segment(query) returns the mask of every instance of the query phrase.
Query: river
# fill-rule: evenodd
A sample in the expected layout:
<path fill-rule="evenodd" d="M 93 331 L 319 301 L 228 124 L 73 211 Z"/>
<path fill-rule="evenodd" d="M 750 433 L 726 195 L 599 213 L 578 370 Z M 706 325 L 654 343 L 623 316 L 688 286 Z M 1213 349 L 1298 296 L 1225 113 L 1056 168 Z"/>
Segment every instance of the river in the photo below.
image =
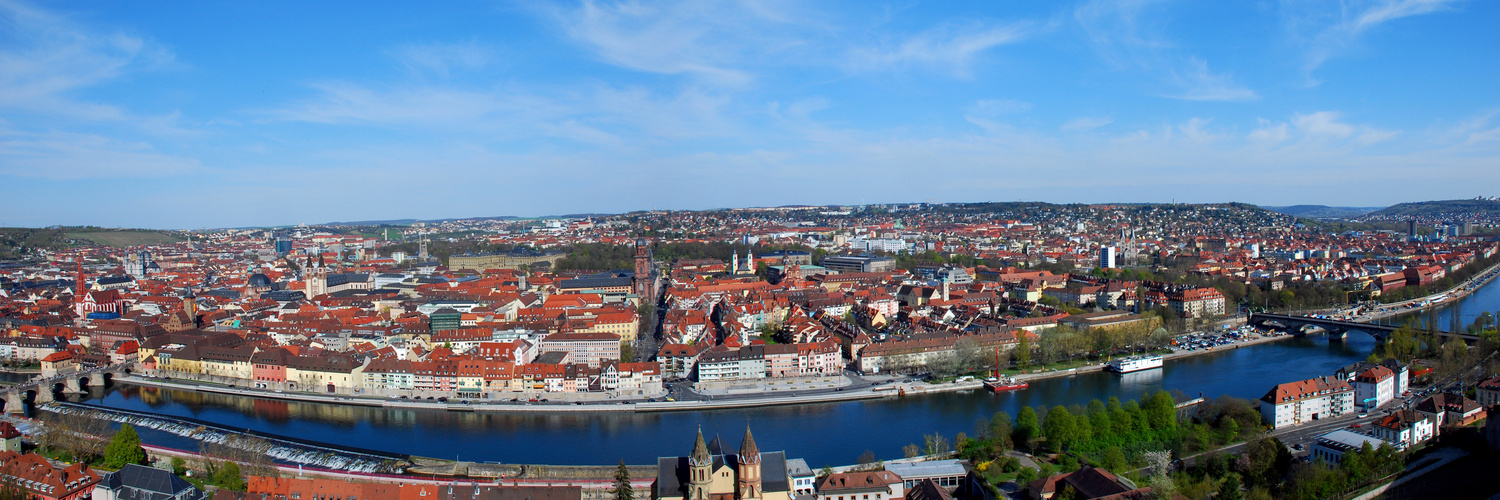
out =
<path fill-rule="evenodd" d="M 1162 369 L 1123 375 L 1098 372 L 1032 382 L 1028 390 L 996 395 L 981 391 L 836 403 L 690 412 L 597 414 L 591 413 L 526 414 L 465 413 L 364 407 L 282 401 L 129 386 L 94 391 L 83 403 L 198 419 L 229 427 L 345 446 L 421 456 L 483 462 L 577 465 L 609 465 L 622 459 L 631 464 L 654 463 L 656 457 L 688 454 L 696 428 L 724 437 L 728 445 L 736 448 L 747 424 L 753 427 L 760 450 L 786 450 L 789 457 L 803 457 L 813 467 L 854 463 L 866 449 L 883 459 L 901 457 L 903 445 L 922 442 L 922 435 L 938 431 L 951 440 L 958 431 L 972 433 L 977 421 L 1001 410 L 1015 414 L 1022 406 L 1083 404 L 1094 398 L 1132 399 L 1159 389 L 1178 390 L 1190 396 L 1258 398 L 1278 383 L 1329 375 L 1337 368 L 1364 359 L 1375 346 L 1372 337 L 1352 332 L 1343 342 L 1320 336 L 1290 339 L 1168 361 Z M 1466 323 L 1483 310 L 1500 310 L 1500 287 L 1490 284 L 1461 302 Z M 147 443 L 192 450 L 197 444 L 186 438 L 147 429 L 141 435 Z M 1449 313 L 1446 308 L 1437 313 L 1445 328 Z"/>

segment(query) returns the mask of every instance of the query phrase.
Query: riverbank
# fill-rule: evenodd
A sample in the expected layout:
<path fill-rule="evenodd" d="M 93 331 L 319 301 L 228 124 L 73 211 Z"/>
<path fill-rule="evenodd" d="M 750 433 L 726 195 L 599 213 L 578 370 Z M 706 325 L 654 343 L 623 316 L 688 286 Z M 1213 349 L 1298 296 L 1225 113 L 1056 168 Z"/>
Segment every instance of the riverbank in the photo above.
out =
<path fill-rule="evenodd" d="M 732 397 L 711 397 L 705 400 L 584 402 L 526 402 L 492 401 L 446 402 L 276 391 L 151 378 L 132 375 L 115 379 L 119 383 L 194 392 L 212 393 L 277 400 L 383 408 L 457 412 L 540 414 L 557 413 L 675 412 L 844 402 L 983 389 L 982 381 L 947 382 L 935 384 L 919 381 L 906 381 L 855 388 L 839 387 L 788 394 L 743 394 Z M 1230 350 L 1292 337 L 1288 335 L 1262 335 L 1258 337 L 1209 349 L 1189 350 L 1178 349 L 1162 356 L 1166 361 Z M 1018 380 L 1035 381 L 1101 371 L 1107 363 L 1089 363 L 1073 368 L 1014 375 Z"/>
<path fill-rule="evenodd" d="M 194 392 L 212 393 L 291 401 L 400 409 L 464 412 L 525 413 L 669 412 L 839 402 L 893 397 L 897 391 L 891 390 L 879 391 L 872 388 L 816 394 L 786 395 L 710 400 L 663 401 L 623 401 L 611 404 L 582 404 L 541 402 L 511 403 L 481 402 L 468 404 L 452 402 L 421 402 L 413 400 L 392 400 L 353 396 L 334 396 L 305 393 L 281 392 L 186 383 L 133 376 L 128 376 L 114 380 L 119 383 Z M 935 392 L 927 390 L 915 392 Z"/>

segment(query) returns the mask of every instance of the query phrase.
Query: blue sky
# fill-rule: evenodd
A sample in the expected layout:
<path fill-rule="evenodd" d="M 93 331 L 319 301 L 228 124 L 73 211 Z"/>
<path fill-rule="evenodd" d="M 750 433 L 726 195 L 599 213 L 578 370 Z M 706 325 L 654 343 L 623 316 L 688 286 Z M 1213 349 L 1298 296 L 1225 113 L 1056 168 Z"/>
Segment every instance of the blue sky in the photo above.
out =
<path fill-rule="evenodd" d="M 0 183 L 7 198 L 0 225 L 90 224 L 107 226 L 189 228 L 308 223 L 346 220 L 552 214 L 795 204 L 848 204 L 915 201 L 1200 202 L 1382 206 L 1398 202 L 1500 195 L 1500 2 L 1431 0 L 1238 2 L 969 0 L 944 2 L 336 2 L 0 2 Z"/>

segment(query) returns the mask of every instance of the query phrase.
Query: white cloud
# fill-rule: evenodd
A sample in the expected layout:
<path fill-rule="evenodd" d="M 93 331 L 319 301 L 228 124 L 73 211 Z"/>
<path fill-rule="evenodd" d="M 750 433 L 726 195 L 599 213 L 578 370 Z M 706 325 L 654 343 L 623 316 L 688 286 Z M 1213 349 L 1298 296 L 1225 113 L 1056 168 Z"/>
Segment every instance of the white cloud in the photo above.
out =
<path fill-rule="evenodd" d="M 431 73 L 448 78 L 454 69 L 472 70 L 482 68 L 492 63 L 494 59 L 494 51 L 490 48 L 482 45 L 475 41 L 447 44 L 438 43 L 432 44 L 408 44 L 393 51 L 395 56 L 413 71 L 421 73 Z"/>
<path fill-rule="evenodd" d="M 1306 50 L 1303 68 L 1309 75 L 1328 60 L 1346 53 L 1357 47 L 1360 37 L 1370 30 L 1395 20 L 1446 10 L 1463 0 L 1354 0 L 1339 3 L 1283 1 L 1282 11 L 1284 25 L 1293 38 L 1299 40 Z M 1319 83 L 1308 76 L 1312 84 Z"/>
<path fill-rule="evenodd" d="M 74 95 L 77 91 L 118 78 L 129 69 L 161 67 L 173 61 L 174 55 L 162 46 L 142 38 L 121 33 L 100 33 L 89 30 L 64 17 L 19 3 L 0 1 L 0 77 L 0 109 L 19 109 L 52 117 L 92 121 L 117 121 L 131 118 L 127 112 L 113 105 L 80 99 Z"/>
<path fill-rule="evenodd" d="M 191 174 L 201 169 L 198 160 L 163 154 L 147 143 L 125 141 L 100 135 L 53 132 L 38 134 L 0 130 L 0 176 L 57 180 L 72 180 L 178 176 Z"/>
<path fill-rule="evenodd" d="M 1253 141 L 1267 143 L 1280 143 L 1289 139 L 1290 135 L 1288 124 L 1282 123 L 1272 125 L 1268 120 L 1262 119 L 1258 119 L 1261 127 L 1250 133 L 1247 137 Z"/>
<path fill-rule="evenodd" d="M 1206 101 L 1244 101 L 1258 99 L 1259 95 L 1254 91 L 1239 85 L 1230 77 L 1226 75 L 1212 73 L 1204 60 L 1192 58 L 1182 72 L 1173 71 L 1173 76 L 1179 86 L 1185 89 L 1183 93 L 1171 97 L 1187 100 Z"/>
<path fill-rule="evenodd" d="M 599 59 L 616 66 L 653 73 L 691 75 L 705 82 L 734 86 L 747 85 L 753 78 L 753 73 L 737 66 L 746 62 L 748 54 L 762 54 L 785 46 L 786 40 L 775 42 L 766 39 L 768 27 L 801 17 L 787 13 L 770 4 L 752 5 L 736 3 L 690 2 L 639 3 L 635 2 L 600 2 L 586 0 L 578 8 L 551 10 L 551 16 L 569 37 L 589 48 Z"/>
<path fill-rule="evenodd" d="M 1346 138 L 1355 133 L 1355 127 L 1338 121 L 1340 114 L 1336 112 L 1326 111 L 1320 111 L 1305 115 L 1301 114 L 1296 115 L 1293 122 L 1301 131 L 1311 135 L 1331 137 L 1341 139 Z"/>
<path fill-rule="evenodd" d="M 1092 130 L 1113 123 L 1114 119 L 1107 117 L 1079 117 L 1065 123 L 1059 128 L 1063 131 L 1070 132 L 1079 132 Z"/>
<path fill-rule="evenodd" d="M 1357 136 L 1356 141 L 1363 145 L 1369 145 L 1390 140 L 1400 135 L 1401 131 L 1389 131 L 1368 129 L 1363 131 Z"/>
<path fill-rule="evenodd" d="M 1402 134 L 1400 130 L 1384 130 L 1365 125 L 1350 124 L 1342 121 L 1342 113 L 1331 111 L 1320 111 L 1306 114 L 1294 114 L 1290 122 L 1303 140 L 1323 143 L 1351 139 L 1353 143 L 1363 146 L 1367 146 L 1391 140 Z M 1288 123 L 1274 123 L 1260 118 L 1258 128 L 1247 136 L 1252 141 L 1269 144 L 1284 143 L 1293 137 Z"/>
<path fill-rule="evenodd" d="M 1210 120 L 1194 117 L 1178 127 L 1187 139 L 1194 142 L 1210 142 L 1220 138 L 1206 128 Z"/>
<path fill-rule="evenodd" d="M 872 45 L 854 49 L 848 63 L 852 69 L 859 70 L 902 68 L 912 64 L 934 66 L 957 75 L 967 75 L 974 60 L 983 52 L 999 46 L 1015 43 L 1026 39 L 1039 30 L 1034 23 L 1026 21 L 1008 23 L 975 23 L 962 26 L 946 26 L 932 29 L 901 40 L 889 45 Z"/>
<path fill-rule="evenodd" d="M 1074 18 L 1084 30 L 1097 53 L 1116 67 L 1143 71 L 1148 76 L 1176 89 L 1163 95 L 1171 98 L 1200 101 L 1246 101 L 1260 98 L 1256 92 L 1240 84 L 1229 74 L 1212 72 L 1204 59 L 1187 53 L 1165 35 L 1165 25 L 1170 13 L 1164 9 L 1153 9 L 1165 3 L 1161 0 L 1091 0 L 1074 9 Z"/>

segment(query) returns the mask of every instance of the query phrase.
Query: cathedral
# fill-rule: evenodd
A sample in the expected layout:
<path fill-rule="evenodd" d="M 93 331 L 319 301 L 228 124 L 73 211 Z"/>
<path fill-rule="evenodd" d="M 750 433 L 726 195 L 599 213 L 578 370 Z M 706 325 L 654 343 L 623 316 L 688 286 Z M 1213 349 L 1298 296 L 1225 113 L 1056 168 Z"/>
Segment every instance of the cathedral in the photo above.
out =
<path fill-rule="evenodd" d="M 688 500 L 791 500 L 790 480 L 784 452 L 761 453 L 756 446 L 751 431 L 747 428 L 738 454 L 725 454 L 718 436 L 706 443 L 700 428 L 692 453 L 686 457 L 660 457 L 658 463 L 658 475 L 653 487 L 653 499 Z"/>

